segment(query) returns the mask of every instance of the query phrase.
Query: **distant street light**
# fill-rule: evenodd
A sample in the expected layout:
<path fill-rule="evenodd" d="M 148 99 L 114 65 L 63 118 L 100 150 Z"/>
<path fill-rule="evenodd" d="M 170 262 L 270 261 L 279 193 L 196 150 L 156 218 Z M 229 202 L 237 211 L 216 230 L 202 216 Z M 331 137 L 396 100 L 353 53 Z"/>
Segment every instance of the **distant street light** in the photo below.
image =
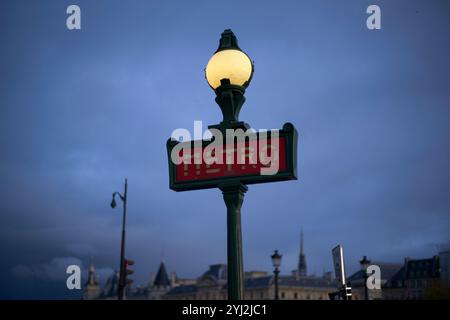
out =
<path fill-rule="evenodd" d="M 275 300 L 279 300 L 278 286 L 279 276 L 278 278 L 279 272 L 280 274 L 279 268 L 281 264 L 282 255 L 278 254 L 278 250 L 275 250 L 273 255 L 271 255 L 272 263 L 274 267 L 275 293 Z"/>
<path fill-rule="evenodd" d="M 125 253 L 125 233 L 126 215 L 127 193 L 127 179 L 125 179 L 124 191 L 123 195 L 118 192 L 114 192 L 112 195 L 112 199 L 111 206 L 114 209 L 116 205 L 115 197 L 117 194 L 122 201 L 123 205 L 123 209 L 122 232 L 121 243 L 120 264 L 119 280 L 118 289 L 118 300 L 123 300 L 124 292 L 126 285 L 126 273 L 125 264 L 126 262 L 124 257 Z"/>
<path fill-rule="evenodd" d="M 363 256 L 363 258 L 360 262 L 361 270 L 363 274 L 364 284 L 364 286 L 365 300 L 369 300 L 369 297 L 367 283 L 368 276 L 367 272 L 367 268 L 370 266 L 371 262 L 372 261 L 368 260 L 366 256 Z"/>

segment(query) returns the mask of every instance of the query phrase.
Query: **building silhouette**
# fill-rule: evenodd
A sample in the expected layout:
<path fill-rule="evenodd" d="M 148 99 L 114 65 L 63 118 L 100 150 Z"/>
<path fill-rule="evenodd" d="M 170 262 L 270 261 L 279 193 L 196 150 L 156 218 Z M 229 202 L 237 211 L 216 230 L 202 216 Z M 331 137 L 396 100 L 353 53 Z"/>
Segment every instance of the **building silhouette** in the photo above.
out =
<path fill-rule="evenodd" d="M 369 290 L 369 299 L 401 300 L 408 299 L 450 299 L 450 251 L 444 251 L 435 256 L 425 259 L 417 259 L 405 258 L 403 265 L 381 262 L 371 262 L 381 268 L 381 290 Z M 227 264 L 212 264 L 200 277 L 193 279 L 184 279 L 178 278 L 175 272 L 169 273 L 163 260 L 147 285 L 133 288 L 126 288 L 125 299 L 154 300 L 175 300 L 179 299 L 202 300 L 227 300 Z M 329 300 L 328 294 L 336 291 L 336 285 L 331 272 L 324 272 L 322 276 L 308 275 L 303 233 L 300 233 L 300 247 L 297 268 L 289 275 L 279 274 L 279 299 L 306 300 Z M 272 272 L 260 271 L 250 271 L 244 273 L 244 299 L 257 300 L 274 299 L 275 293 L 274 277 Z M 96 299 L 117 299 L 119 274 L 116 270 L 107 280 L 103 289 L 99 284 L 92 258 L 91 257 L 87 281 L 84 288 L 83 299 L 89 300 Z M 352 288 L 353 300 L 365 299 L 363 271 L 359 270 L 347 278 Z"/>
<path fill-rule="evenodd" d="M 147 289 L 147 295 L 148 299 L 153 300 L 158 300 L 172 288 L 174 284 L 169 278 L 164 262 L 161 262 L 158 270 L 156 276 L 152 279 L 148 288 Z"/>
<path fill-rule="evenodd" d="M 200 300 L 205 299 L 210 300 L 227 299 L 227 264 L 213 264 L 199 277 L 195 279 L 179 279 L 174 271 L 169 275 L 165 263 L 161 262 L 156 274 L 152 276 L 147 286 L 138 286 L 132 289 L 127 289 L 125 295 L 126 299 L 147 299 L 151 300 L 168 299 L 187 299 Z M 300 236 L 300 245 L 298 267 L 289 275 L 279 275 L 279 290 L 281 299 L 328 299 L 328 293 L 334 290 L 334 283 L 331 276 L 331 272 L 326 272 L 322 277 L 307 274 L 306 257 L 304 249 L 303 231 Z M 251 271 L 245 272 L 244 281 L 244 299 L 274 299 L 274 278 L 272 274 L 265 271 Z M 100 290 L 95 275 L 95 267 L 91 265 L 88 283 L 85 288 L 84 299 L 117 299 L 118 272 L 114 272 L 107 280 L 104 290 Z"/>
<path fill-rule="evenodd" d="M 304 245 L 303 232 L 301 232 L 300 239 L 299 261 L 296 269 L 289 275 L 279 275 L 279 293 L 280 299 L 319 300 L 323 300 L 328 299 L 328 293 L 335 290 L 331 272 L 326 272 L 320 277 L 312 275 L 308 275 L 307 271 L 306 256 L 304 250 Z M 188 285 L 182 285 L 176 286 L 169 291 L 162 298 L 167 299 L 216 300 L 227 299 L 227 264 L 215 264 L 210 266 L 196 282 Z M 244 299 L 273 299 L 275 294 L 275 289 L 274 276 L 270 273 L 263 271 L 251 271 L 244 274 Z"/>
<path fill-rule="evenodd" d="M 403 264 L 396 264 L 380 262 L 372 262 L 372 264 L 379 266 L 381 271 L 381 290 L 368 290 L 368 297 L 371 301 L 380 299 L 387 300 L 411 300 L 434 299 L 450 299 L 450 283 L 447 275 L 450 269 L 450 251 L 444 251 L 430 258 L 420 259 L 405 258 Z M 351 284 L 354 299 L 364 299 L 364 283 L 362 271 L 357 271 L 347 279 Z"/>

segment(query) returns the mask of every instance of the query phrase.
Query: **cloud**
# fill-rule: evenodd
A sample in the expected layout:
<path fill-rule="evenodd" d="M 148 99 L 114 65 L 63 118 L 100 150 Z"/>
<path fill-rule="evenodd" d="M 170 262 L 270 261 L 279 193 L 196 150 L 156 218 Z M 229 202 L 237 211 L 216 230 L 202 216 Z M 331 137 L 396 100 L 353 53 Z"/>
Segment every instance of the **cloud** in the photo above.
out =
<path fill-rule="evenodd" d="M 96 269 L 96 277 L 101 286 L 104 286 L 109 277 L 114 274 L 114 269 L 106 267 L 104 268 L 100 268 Z M 85 277 L 84 279 L 86 279 Z"/>
<path fill-rule="evenodd" d="M 78 265 L 82 271 L 82 286 L 87 282 L 88 272 L 87 267 L 83 269 L 83 264 L 80 259 L 73 257 L 55 257 L 46 263 L 26 265 L 22 263 L 11 268 L 11 274 L 15 277 L 25 279 L 43 281 L 65 281 L 69 275 L 65 271 L 69 265 Z M 104 285 L 109 277 L 114 273 L 114 269 L 109 267 L 102 267 L 100 268 L 96 268 L 96 277 L 100 284 Z"/>
<path fill-rule="evenodd" d="M 68 266 L 73 265 L 77 265 L 82 269 L 82 262 L 80 259 L 73 257 L 56 257 L 47 263 L 27 265 L 21 264 L 14 267 L 11 270 L 12 275 L 16 277 L 23 278 L 32 278 L 40 280 L 44 280 L 59 281 L 63 280 L 67 278 L 66 270 Z"/>
<path fill-rule="evenodd" d="M 74 255 L 81 256 L 94 256 L 97 252 L 93 246 L 88 244 L 78 243 L 69 243 L 65 245 L 65 250 L 69 253 L 76 254 Z"/>
<path fill-rule="evenodd" d="M 213 125 L 222 117 L 201 71 L 215 48 L 224 26 L 232 27 L 244 48 L 256 62 L 257 73 L 246 94 L 247 100 L 240 117 L 256 128 L 276 128 L 290 120 L 299 129 L 299 181 L 251 186 L 245 197 L 242 218 L 245 268 L 271 270 L 269 255 L 277 248 L 284 254 L 283 271 L 295 268 L 299 247 L 299 231 L 303 226 L 308 264 L 319 272 L 332 267 L 330 248 L 342 242 L 349 265 L 356 264 L 363 254 L 378 260 L 402 261 L 404 256 L 428 257 L 436 253 L 435 244 L 448 243 L 450 223 L 450 182 L 448 138 L 450 134 L 449 58 L 450 53 L 448 9 L 422 2 L 405 6 L 406 0 L 384 4 L 384 10 L 395 13 L 382 19 L 391 27 L 375 35 L 365 30 L 365 12 L 356 0 L 343 3 L 290 1 L 284 7 L 265 0 L 256 9 L 250 4 L 239 4 L 241 10 L 235 13 L 230 5 L 220 17 L 211 13 L 217 11 L 218 3 L 184 4 L 174 13 L 170 5 L 137 1 L 134 6 L 118 5 L 89 23 L 89 32 L 68 33 L 60 23 L 61 13 L 52 1 L 41 1 L 25 12 L 20 4 L 11 1 L 2 20 L 2 36 L 6 44 L 0 53 L 0 94 L 2 98 L 0 124 L 0 194 L 0 252 L 9 257 L 0 266 L 0 284 L 0 297 L 58 297 L 66 292 L 64 279 L 66 266 L 94 256 L 99 280 L 104 282 L 119 262 L 121 210 L 109 208 L 112 191 L 122 191 L 124 177 L 129 179 L 126 256 L 136 261 L 135 283 L 148 281 L 148 275 L 157 270 L 163 247 L 168 268 L 182 276 L 197 277 L 212 263 L 226 261 L 226 210 L 219 189 L 177 193 L 169 191 L 165 141 L 176 127 L 192 128 L 193 119 Z M 85 12 L 97 11 L 106 2 L 101 0 L 84 4 Z M 186 37 L 180 30 L 187 26 L 196 37 Z M 23 18 L 37 26 L 31 33 Z M 409 7 L 419 8 L 421 15 L 403 9 Z M 108 22 L 119 19 L 128 23 L 112 24 Z M 49 295 L 51 286 L 61 289 Z"/>

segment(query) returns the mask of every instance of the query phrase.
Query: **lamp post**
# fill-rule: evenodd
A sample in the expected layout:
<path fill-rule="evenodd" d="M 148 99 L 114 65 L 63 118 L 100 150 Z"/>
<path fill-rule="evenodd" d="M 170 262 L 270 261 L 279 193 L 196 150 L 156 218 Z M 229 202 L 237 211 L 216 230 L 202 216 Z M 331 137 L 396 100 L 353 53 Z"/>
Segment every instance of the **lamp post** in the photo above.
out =
<path fill-rule="evenodd" d="M 275 295 L 274 299 L 277 300 L 279 300 L 278 284 L 279 278 L 279 272 L 280 274 L 279 268 L 281 264 L 282 254 L 281 256 L 278 252 L 278 250 L 275 250 L 273 255 L 271 255 L 272 265 L 273 263 L 274 269 Z"/>
<path fill-rule="evenodd" d="M 119 276 L 118 293 L 118 300 L 123 300 L 124 294 L 124 290 L 126 285 L 125 280 L 125 257 L 124 259 L 125 253 L 125 234 L 126 216 L 127 194 L 127 179 L 125 179 L 124 190 L 123 195 L 118 192 L 113 192 L 112 197 L 111 208 L 115 209 L 116 205 L 115 197 L 117 194 L 122 201 L 123 205 L 122 233 L 121 238 L 120 266 Z"/>
<path fill-rule="evenodd" d="M 216 95 L 215 101 L 219 106 L 223 115 L 223 121 L 217 125 L 209 126 L 210 129 L 214 128 L 219 130 L 225 135 L 227 129 L 248 129 L 249 125 L 243 122 L 239 121 L 239 113 L 245 100 L 244 93 L 250 82 L 252 77 L 254 68 L 251 60 L 238 46 L 237 39 L 231 30 L 227 29 L 222 33 L 218 49 L 210 59 L 205 70 L 205 76 L 209 85 L 214 91 Z M 223 194 L 224 201 L 227 208 L 227 253 L 228 299 L 233 300 L 243 300 L 243 265 L 241 219 L 241 208 L 245 193 L 248 189 L 246 185 L 242 183 L 225 183 L 218 186 Z"/>
<path fill-rule="evenodd" d="M 363 256 L 363 258 L 360 262 L 361 270 L 363 274 L 364 286 L 364 290 L 365 300 L 369 300 L 369 296 L 367 284 L 368 275 L 367 274 L 367 269 L 372 261 L 368 260 L 366 256 Z"/>

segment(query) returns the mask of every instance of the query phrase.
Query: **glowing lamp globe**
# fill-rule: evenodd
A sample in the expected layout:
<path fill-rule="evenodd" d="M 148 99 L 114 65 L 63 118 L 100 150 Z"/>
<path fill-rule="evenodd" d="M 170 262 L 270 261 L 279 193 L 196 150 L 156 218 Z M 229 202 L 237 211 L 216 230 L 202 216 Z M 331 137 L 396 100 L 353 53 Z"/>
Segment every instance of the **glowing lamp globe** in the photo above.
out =
<path fill-rule="evenodd" d="M 250 84 L 254 69 L 253 64 L 249 56 L 242 51 L 238 46 L 236 37 L 231 30 L 227 29 L 222 34 L 219 47 L 215 53 L 210 59 L 205 70 L 206 79 L 211 88 L 215 90 L 224 83 L 239 86 L 246 88 Z"/>

